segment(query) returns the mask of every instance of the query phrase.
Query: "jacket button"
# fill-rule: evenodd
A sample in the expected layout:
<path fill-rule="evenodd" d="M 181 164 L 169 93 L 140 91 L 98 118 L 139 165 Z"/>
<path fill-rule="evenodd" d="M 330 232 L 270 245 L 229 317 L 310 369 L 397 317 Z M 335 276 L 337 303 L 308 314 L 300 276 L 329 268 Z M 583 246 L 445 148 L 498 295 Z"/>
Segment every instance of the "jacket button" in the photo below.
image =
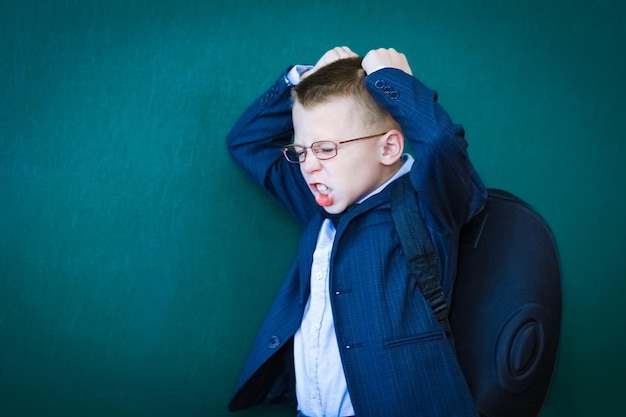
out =
<path fill-rule="evenodd" d="M 275 336 L 272 336 L 269 340 L 268 347 L 272 349 L 276 349 L 280 345 L 280 341 L 279 337 Z"/>
<path fill-rule="evenodd" d="M 386 84 L 384 80 L 377 80 L 374 85 L 376 86 L 374 87 L 381 89 L 386 86 Z"/>

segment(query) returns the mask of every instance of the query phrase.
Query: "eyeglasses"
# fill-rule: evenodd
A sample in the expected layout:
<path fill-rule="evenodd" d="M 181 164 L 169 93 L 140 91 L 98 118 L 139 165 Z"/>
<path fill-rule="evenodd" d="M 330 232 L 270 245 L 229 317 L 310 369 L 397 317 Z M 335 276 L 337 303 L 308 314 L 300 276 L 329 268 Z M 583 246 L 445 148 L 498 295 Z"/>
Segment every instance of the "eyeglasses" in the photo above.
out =
<path fill-rule="evenodd" d="M 327 140 L 313 142 L 309 147 L 295 144 L 291 144 L 283 147 L 282 150 L 285 157 L 290 163 L 301 163 L 305 161 L 307 153 L 307 149 L 311 149 L 315 157 L 319 160 L 327 160 L 336 156 L 337 154 L 338 145 L 351 142 L 378 137 L 386 134 L 388 132 L 384 132 L 378 134 L 349 139 L 336 142 Z"/>

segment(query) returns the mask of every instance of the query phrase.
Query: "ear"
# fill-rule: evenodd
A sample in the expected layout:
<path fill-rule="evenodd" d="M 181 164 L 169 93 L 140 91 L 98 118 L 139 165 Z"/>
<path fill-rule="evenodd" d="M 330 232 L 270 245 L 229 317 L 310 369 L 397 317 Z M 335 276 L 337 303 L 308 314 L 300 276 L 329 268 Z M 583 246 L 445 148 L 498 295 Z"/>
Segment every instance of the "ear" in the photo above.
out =
<path fill-rule="evenodd" d="M 382 147 L 381 160 L 380 162 L 384 165 L 393 165 L 402 157 L 404 148 L 404 136 L 402 132 L 396 129 L 392 129 L 381 139 L 382 143 L 381 144 Z"/>

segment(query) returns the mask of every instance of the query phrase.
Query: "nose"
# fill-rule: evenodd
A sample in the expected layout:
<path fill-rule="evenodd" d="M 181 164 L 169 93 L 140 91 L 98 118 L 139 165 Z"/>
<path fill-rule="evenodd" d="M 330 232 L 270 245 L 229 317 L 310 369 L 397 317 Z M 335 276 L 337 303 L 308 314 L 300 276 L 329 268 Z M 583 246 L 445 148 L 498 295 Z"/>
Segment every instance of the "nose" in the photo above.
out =
<path fill-rule="evenodd" d="M 309 174 L 313 173 L 321 169 L 321 163 L 310 149 L 305 155 L 305 160 L 300 163 L 302 171 Z"/>

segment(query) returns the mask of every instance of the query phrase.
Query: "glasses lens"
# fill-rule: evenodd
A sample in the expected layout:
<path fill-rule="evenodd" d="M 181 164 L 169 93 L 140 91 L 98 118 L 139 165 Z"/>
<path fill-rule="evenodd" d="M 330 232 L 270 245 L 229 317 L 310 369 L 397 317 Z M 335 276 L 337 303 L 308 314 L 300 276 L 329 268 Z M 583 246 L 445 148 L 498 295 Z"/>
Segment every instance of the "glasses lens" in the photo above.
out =
<path fill-rule="evenodd" d="M 328 141 L 320 141 L 312 144 L 311 148 L 315 155 L 318 159 L 323 160 L 332 158 L 336 156 L 337 150 L 337 146 L 334 142 Z"/>
<path fill-rule="evenodd" d="M 283 148 L 283 152 L 287 160 L 291 162 L 297 163 L 304 160 L 305 154 L 304 156 L 305 150 L 303 147 L 296 145 L 288 145 Z"/>

